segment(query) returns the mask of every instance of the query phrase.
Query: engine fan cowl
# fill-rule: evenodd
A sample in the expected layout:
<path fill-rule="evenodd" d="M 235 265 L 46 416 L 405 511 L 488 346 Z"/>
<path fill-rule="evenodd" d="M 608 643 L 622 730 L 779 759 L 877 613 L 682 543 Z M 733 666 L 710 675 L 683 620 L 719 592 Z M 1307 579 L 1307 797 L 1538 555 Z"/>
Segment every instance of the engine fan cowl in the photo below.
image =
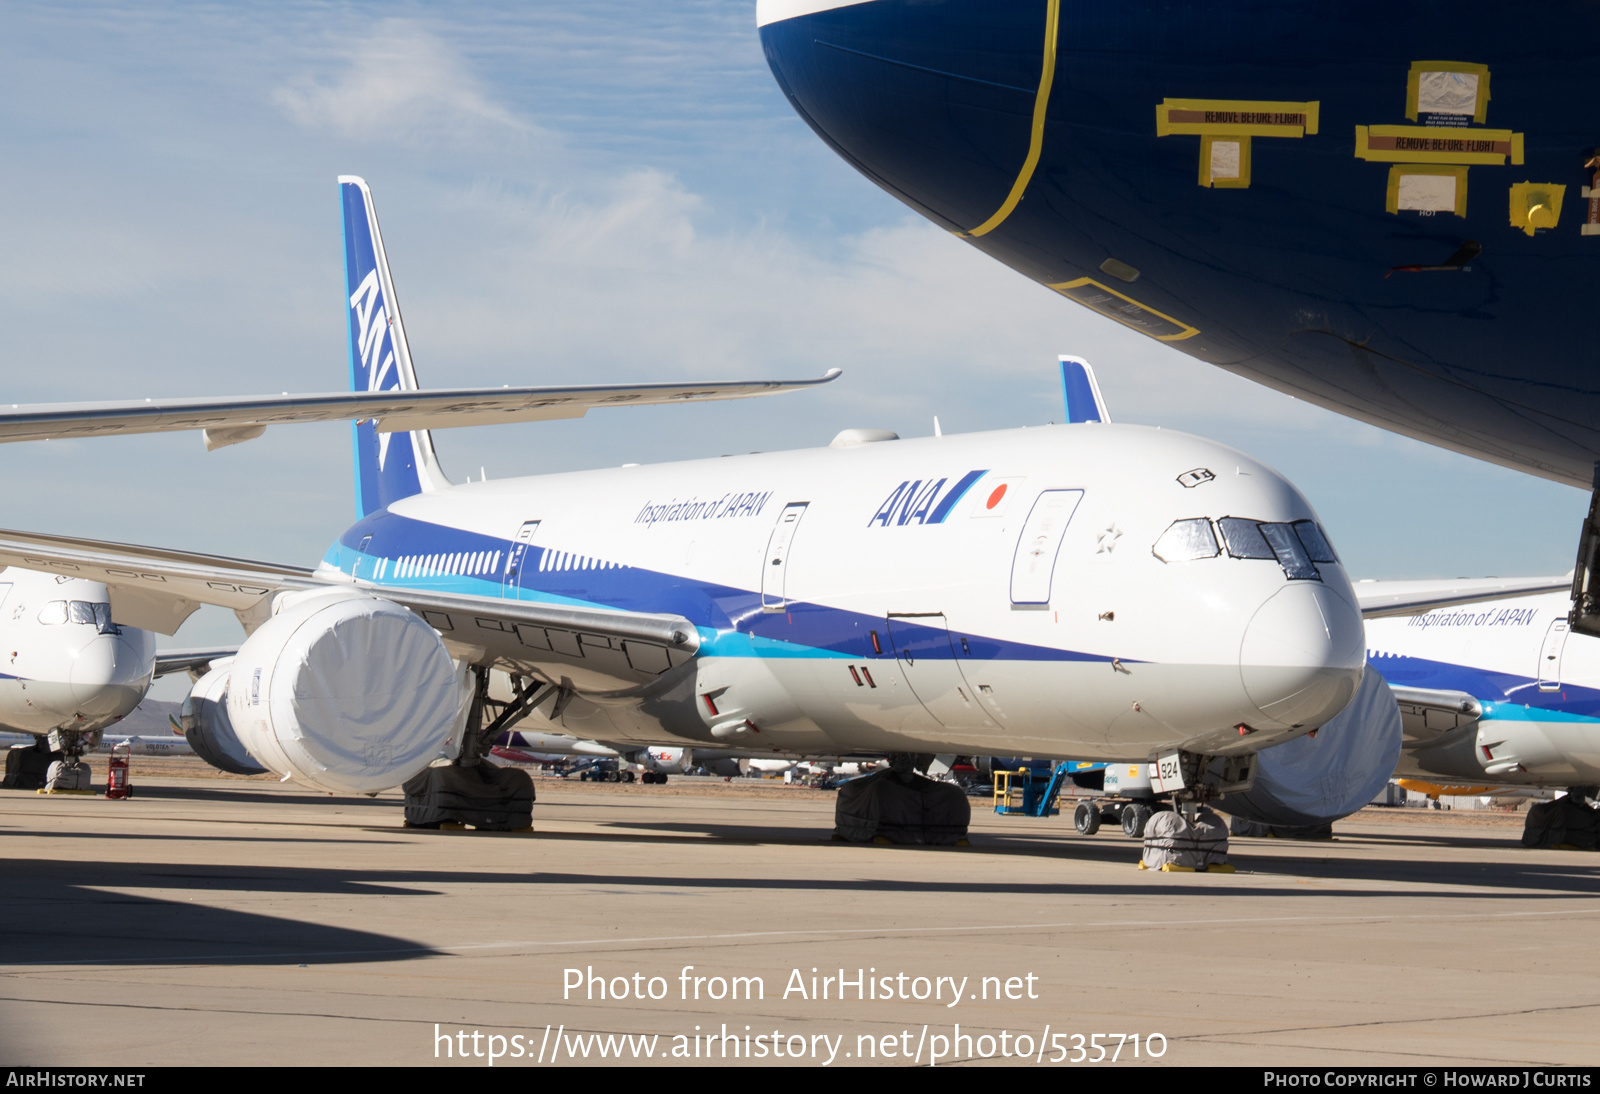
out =
<path fill-rule="evenodd" d="M 464 723 L 469 694 L 465 666 L 456 666 L 437 633 L 417 615 L 389 601 L 349 589 L 282 597 L 270 618 L 241 647 L 232 667 L 226 708 L 241 743 L 258 762 L 307 786 L 338 793 L 372 793 L 397 786 L 450 750 Z"/>
<path fill-rule="evenodd" d="M 182 704 L 180 719 L 186 740 L 195 753 L 213 767 L 232 774 L 249 775 L 266 773 L 266 769 L 249 756 L 233 728 L 226 706 L 232 658 L 215 663 L 211 670 L 196 683 Z"/>

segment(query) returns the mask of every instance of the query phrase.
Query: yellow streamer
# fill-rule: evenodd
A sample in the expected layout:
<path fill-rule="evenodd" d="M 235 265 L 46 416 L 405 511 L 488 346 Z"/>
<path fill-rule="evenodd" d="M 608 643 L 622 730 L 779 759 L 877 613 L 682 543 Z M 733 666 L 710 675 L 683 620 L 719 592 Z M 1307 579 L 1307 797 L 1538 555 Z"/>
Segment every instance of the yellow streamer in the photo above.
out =
<path fill-rule="evenodd" d="M 1003 222 L 1019 203 L 1041 156 L 1047 104 L 1052 84 L 1056 58 L 1060 0 L 1048 0 L 1042 71 L 1033 111 L 1029 150 L 1021 170 L 1016 178 L 1006 199 L 997 211 L 981 225 L 961 234 L 968 237 L 978 237 L 986 234 Z"/>

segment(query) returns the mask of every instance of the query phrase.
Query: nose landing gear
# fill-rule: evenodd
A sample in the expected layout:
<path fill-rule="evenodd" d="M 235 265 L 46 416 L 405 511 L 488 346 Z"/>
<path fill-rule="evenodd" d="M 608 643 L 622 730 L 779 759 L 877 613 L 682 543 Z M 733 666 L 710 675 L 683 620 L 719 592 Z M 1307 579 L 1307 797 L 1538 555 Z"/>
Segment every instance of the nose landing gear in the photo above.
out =
<path fill-rule="evenodd" d="M 60 758 L 50 763 L 44 785 L 38 792 L 45 794 L 74 794 L 89 795 L 94 793 L 91 787 L 91 768 L 82 759 L 83 754 L 99 745 L 101 738 L 101 730 L 58 730 L 51 731 L 48 740 L 50 750 L 60 754 Z"/>

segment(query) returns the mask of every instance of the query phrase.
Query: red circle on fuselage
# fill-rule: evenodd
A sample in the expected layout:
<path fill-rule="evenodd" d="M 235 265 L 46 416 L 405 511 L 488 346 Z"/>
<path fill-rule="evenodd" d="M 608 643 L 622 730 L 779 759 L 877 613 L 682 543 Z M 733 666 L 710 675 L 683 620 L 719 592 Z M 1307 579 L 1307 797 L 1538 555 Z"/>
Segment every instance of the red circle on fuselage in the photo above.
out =
<path fill-rule="evenodd" d="M 987 501 L 986 508 L 992 510 L 1002 499 L 1007 489 L 1007 484 L 1001 484 L 992 492 Z"/>

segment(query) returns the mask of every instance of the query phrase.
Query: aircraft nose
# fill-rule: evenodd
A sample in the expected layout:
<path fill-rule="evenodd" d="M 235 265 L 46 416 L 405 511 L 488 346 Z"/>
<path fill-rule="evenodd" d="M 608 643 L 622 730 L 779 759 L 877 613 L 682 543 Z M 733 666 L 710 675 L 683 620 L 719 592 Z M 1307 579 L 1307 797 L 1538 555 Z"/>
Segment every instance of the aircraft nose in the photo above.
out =
<path fill-rule="evenodd" d="M 126 635 L 100 634 L 85 644 L 74 657 L 69 684 L 79 713 L 89 717 L 120 716 L 132 711 L 142 699 L 148 686 L 153 664 L 153 644 L 130 641 Z"/>
<path fill-rule="evenodd" d="M 1338 592 L 1319 582 L 1296 581 L 1277 591 L 1259 608 L 1247 626 L 1240 649 L 1240 674 L 1247 696 L 1267 720 L 1283 726 L 1321 726 L 1349 704 L 1360 684 L 1365 665 L 1364 630 L 1358 607 Z"/>
<path fill-rule="evenodd" d="M 832 4 L 806 15 L 769 22 L 760 31 L 766 58 L 780 85 L 803 118 L 858 169 L 914 207 L 956 231 L 984 226 L 1001 209 L 1017 204 L 1007 200 L 1024 173 L 1031 174 L 1039 158 L 1036 129 L 1046 118 L 1042 108 L 1054 74 L 1054 48 L 1046 48 L 1048 26 L 1043 5 L 968 5 L 966 15 L 950 10 L 961 5 Z"/>

